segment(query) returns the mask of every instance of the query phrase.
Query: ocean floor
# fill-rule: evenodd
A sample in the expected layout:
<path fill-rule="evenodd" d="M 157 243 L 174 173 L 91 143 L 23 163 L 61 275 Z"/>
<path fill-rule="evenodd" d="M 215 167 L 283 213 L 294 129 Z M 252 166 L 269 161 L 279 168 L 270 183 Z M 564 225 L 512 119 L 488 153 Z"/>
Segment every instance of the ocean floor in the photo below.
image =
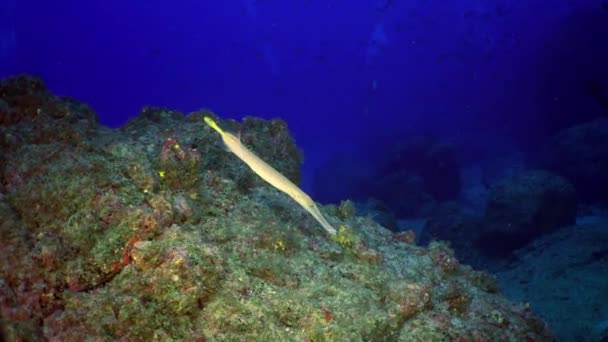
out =
<path fill-rule="evenodd" d="M 538 314 L 546 320 L 560 341 L 606 341 L 608 337 L 608 276 L 608 215 L 600 213 L 593 213 L 589 215 L 579 216 L 576 225 L 563 228 L 550 235 L 540 238 L 526 247 L 516 252 L 516 258 L 507 266 L 496 274 L 504 294 L 511 300 L 529 302 Z"/>

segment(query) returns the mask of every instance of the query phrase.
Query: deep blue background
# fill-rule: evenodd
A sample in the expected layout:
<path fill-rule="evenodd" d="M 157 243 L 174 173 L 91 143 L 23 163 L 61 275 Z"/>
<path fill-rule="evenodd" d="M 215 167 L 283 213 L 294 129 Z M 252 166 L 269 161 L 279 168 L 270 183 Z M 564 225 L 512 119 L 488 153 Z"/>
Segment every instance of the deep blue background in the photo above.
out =
<path fill-rule="evenodd" d="M 315 168 L 337 155 L 359 154 L 358 164 L 374 163 L 363 151 L 379 156 L 402 138 L 430 132 L 457 144 L 465 159 L 481 158 L 512 148 L 533 149 L 546 135 L 561 127 L 601 115 L 603 110 L 588 92 L 589 81 L 608 87 L 608 3 L 598 0 L 475 1 L 327 0 L 126 1 L 108 0 L 100 2 L 68 1 L 4 0 L 0 6 L 0 76 L 24 72 L 42 76 L 52 91 L 77 98 L 91 105 L 104 125 L 117 126 L 136 115 L 143 105 L 164 106 L 186 112 L 208 107 L 223 117 L 239 118 L 245 115 L 285 118 L 306 156 L 304 188 L 309 188 Z"/>

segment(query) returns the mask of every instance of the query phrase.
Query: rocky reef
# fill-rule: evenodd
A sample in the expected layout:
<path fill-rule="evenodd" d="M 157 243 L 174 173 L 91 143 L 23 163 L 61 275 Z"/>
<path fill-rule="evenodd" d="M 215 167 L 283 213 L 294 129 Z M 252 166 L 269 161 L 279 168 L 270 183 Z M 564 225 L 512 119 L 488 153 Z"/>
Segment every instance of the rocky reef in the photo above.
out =
<path fill-rule="evenodd" d="M 113 340 L 150 341 L 182 340 L 201 341 L 547 341 L 554 340 L 545 323 L 536 317 L 527 303 L 511 303 L 502 296 L 494 277 L 459 263 L 445 243 L 433 242 L 427 247 L 416 246 L 411 232 L 393 233 L 367 217 L 358 217 L 351 201 L 320 208 L 340 233 L 332 238 L 291 199 L 258 179 L 243 163 L 222 148 L 220 139 L 202 120 L 210 111 L 198 111 L 187 115 L 167 109 L 147 108 L 123 127 L 115 130 L 99 125 L 93 110 L 74 100 L 53 95 L 39 79 L 21 75 L 0 82 L 0 334 L 5 340 L 52 341 Z M 284 121 L 246 118 L 241 123 L 220 119 L 223 128 L 240 132 L 243 143 L 294 182 L 299 182 L 302 157 Z"/>

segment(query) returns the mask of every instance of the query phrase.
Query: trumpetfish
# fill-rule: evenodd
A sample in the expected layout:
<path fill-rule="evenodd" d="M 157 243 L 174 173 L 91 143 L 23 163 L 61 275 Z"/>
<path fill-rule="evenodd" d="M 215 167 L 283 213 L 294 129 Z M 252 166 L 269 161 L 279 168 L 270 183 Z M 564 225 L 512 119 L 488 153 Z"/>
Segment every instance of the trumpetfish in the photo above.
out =
<path fill-rule="evenodd" d="M 209 117 L 204 117 L 204 121 L 212 128 L 219 133 L 227 149 L 239 158 L 254 172 L 265 181 L 277 189 L 285 193 L 294 200 L 317 220 L 322 227 L 331 235 L 336 235 L 336 229 L 330 225 L 322 214 L 313 200 L 303 191 L 296 185 L 283 175 L 256 155 L 241 143 L 240 139 L 234 135 L 221 129 L 214 120 Z"/>

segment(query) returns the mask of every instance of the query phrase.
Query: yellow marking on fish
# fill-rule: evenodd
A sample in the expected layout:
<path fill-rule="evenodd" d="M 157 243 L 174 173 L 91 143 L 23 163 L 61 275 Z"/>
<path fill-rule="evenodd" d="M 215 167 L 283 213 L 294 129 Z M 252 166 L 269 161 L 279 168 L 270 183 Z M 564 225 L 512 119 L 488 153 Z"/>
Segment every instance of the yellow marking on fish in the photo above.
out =
<path fill-rule="evenodd" d="M 223 130 L 209 117 L 203 118 L 207 124 L 219 133 L 226 147 L 238 157 L 254 171 L 258 175 L 264 180 L 279 190 L 285 193 L 293 199 L 314 217 L 329 234 L 336 235 L 336 229 L 331 226 L 321 213 L 314 201 L 296 185 L 268 164 L 261 159 L 240 142 L 239 138 Z"/>

